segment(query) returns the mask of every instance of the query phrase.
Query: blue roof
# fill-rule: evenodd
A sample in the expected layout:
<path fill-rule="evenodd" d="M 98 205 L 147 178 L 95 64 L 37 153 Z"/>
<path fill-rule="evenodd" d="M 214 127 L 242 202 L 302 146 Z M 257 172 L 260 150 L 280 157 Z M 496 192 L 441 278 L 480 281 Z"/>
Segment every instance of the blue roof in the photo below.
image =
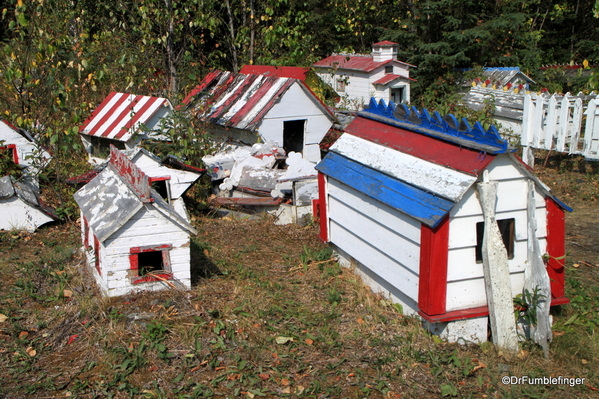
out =
<path fill-rule="evenodd" d="M 424 224 L 433 228 L 438 225 L 454 206 L 454 202 L 447 200 L 418 188 L 330 151 L 326 156 L 316 167 L 320 172 L 345 184 L 372 198 L 377 200 L 414 218 Z"/>

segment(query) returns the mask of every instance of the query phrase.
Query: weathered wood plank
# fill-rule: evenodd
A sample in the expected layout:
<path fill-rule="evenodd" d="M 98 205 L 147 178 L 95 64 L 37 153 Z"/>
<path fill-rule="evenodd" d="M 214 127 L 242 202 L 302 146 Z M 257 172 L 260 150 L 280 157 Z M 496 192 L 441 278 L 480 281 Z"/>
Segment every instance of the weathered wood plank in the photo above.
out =
<path fill-rule="evenodd" d="M 419 245 L 406 239 L 396 232 L 388 229 L 365 215 L 360 213 L 338 201 L 334 198 L 330 196 L 329 203 L 329 218 L 336 223 L 348 231 L 357 232 L 369 232 L 360 237 L 367 245 L 376 249 L 391 259 L 394 259 L 397 264 L 412 271 L 413 273 L 418 274 L 418 269 L 420 254 L 419 249 Z M 339 245 L 338 241 L 332 236 L 333 242 Z"/>

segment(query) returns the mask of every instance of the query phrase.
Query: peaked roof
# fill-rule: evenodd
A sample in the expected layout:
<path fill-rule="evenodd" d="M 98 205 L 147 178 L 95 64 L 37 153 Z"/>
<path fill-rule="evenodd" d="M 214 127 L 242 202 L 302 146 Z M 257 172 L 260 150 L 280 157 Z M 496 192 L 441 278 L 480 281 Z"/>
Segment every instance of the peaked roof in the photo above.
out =
<path fill-rule="evenodd" d="M 195 109 L 198 118 L 220 125 L 248 130 L 256 130 L 264 117 L 288 90 L 292 86 L 296 84 L 310 97 L 314 99 L 317 106 L 331 119 L 335 119 L 331 111 L 307 88 L 296 79 L 273 76 L 246 74 L 215 70 L 209 73 L 200 83 L 197 87 L 193 89 L 183 102 L 187 107 Z"/>
<path fill-rule="evenodd" d="M 419 111 L 415 108 L 401 107 L 372 100 L 369 108 L 362 112 L 349 124 L 341 138 L 330 148 L 330 152 L 316 167 L 320 172 L 337 180 L 412 217 L 433 228 L 439 224 L 477 180 L 479 176 L 497 156 L 508 156 L 523 173 L 534 181 L 540 189 L 565 209 L 570 210 L 551 194 L 549 188 L 541 182 L 513 155 L 505 140 L 501 139 L 494 126 L 486 131 L 477 123 L 471 128 L 466 120 L 459 121 L 452 115 L 442 117 L 436 112 L 432 118 L 426 110 Z"/>
<path fill-rule="evenodd" d="M 370 72 L 378 68 L 391 63 L 398 63 L 410 67 L 414 67 L 416 66 L 394 59 L 392 59 L 379 62 L 374 61 L 371 55 L 360 55 L 362 54 L 346 55 L 340 54 L 338 55 L 332 55 L 313 64 L 315 67 L 334 68 L 348 70 L 353 70 L 365 72 Z"/>
<path fill-rule="evenodd" d="M 86 135 L 111 139 L 122 141 L 128 141 L 132 135 L 136 133 L 140 126 L 148 122 L 156 113 L 160 108 L 164 106 L 172 108 L 171 104 L 166 98 L 145 96 L 122 93 L 111 92 L 97 108 L 93 112 L 80 128 L 79 132 Z"/>
<path fill-rule="evenodd" d="M 416 81 L 415 79 L 409 78 L 401 75 L 393 74 L 386 74 L 386 75 L 374 82 L 373 83 L 373 84 L 378 85 L 385 85 L 400 79 L 404 79 L 412 81 Z"/>
<path fill-rule="evenodd" d="M 15 196 L 34 208 L 37 209 L 52 219 L 56 221 L 60 220 L 54 212 L 54 210 L 47 206 L 40 198 L 36 190 L 29 185 L 24 181 L 17 181 L 11 176 L 4 176 L 0 178 L 0 200 L 5 200 Z"/>

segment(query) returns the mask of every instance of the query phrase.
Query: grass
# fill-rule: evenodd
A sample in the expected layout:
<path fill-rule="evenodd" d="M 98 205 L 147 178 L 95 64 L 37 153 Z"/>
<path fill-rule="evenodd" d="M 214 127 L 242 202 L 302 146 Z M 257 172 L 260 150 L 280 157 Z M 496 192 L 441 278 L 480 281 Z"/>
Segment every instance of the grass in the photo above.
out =
<path fill-rule="evenodd" d="M 359 278 L 335 262 L 329 249 L 318 240 L 316 226 L 275 226 L 267 220 L 247 221 L 195 216 L 195 224 L 199 232 L 192 242 L 194 277 L 193 290 L 144 293 L 109 299 L 100 297 L 80 255 L 79 228 L 75 225 L 57 225 L 31 234 L 15 232 L 0 233 L 0 314 L 8 317 L 0 323 L 0 397 L 15 398 L 407 398 L 436 397 L 485 398 L 591 398 L 599 395 L 599 341 L 597 337 L 599 292 L 599 255 L 595 220 L 597 175 L 590 169 L 582 173 L 579 165 L 570 168 L 563 159 L 559 167 L 551 165 L 537 172 L 576 211 L 568 217 L 567 295 L 573 302 L 556 311 L 550 359 L 545 359 L 541 349 L 527 342 L 516 358 L 506 358 L 490 344 L 468 345 L 447 344 L 423 331 L 418 319 L 402 315 L 400 308 L 365 288 Z M 586 377 L 584 385 L 505 385 L 500 381 L 503 376 L 555 377 Z M 571 186 L 576 185 L 581 195 L 574 197 Z"/>

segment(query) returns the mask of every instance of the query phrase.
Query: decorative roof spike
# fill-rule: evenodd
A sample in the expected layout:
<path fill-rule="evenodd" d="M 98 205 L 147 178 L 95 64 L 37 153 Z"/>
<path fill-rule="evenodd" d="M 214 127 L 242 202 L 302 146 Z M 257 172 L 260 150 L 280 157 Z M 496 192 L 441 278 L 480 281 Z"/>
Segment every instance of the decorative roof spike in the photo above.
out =
<path fill-rule="evenodd" d="M 472 126 L 465 117 L 459 120 L 452 114 L 442 116 L 437 110 L 431 115 L 427 109 L 420 111 L 414 106 L 410 107 L 401 103 L 396 105 L 393 101 L 386 104 L 384 100 L 376 100 L 372 97 L 367 108 L 358 115 L 380 121 L 391 125 L 395 125 L 419 133 L 431 136 L 463 146 L 491 153 L 503 153 L 512 151 L 506 140 L 502 139 L 496 127 L 492 126 L 486 130 L 478 120 Z"/>

